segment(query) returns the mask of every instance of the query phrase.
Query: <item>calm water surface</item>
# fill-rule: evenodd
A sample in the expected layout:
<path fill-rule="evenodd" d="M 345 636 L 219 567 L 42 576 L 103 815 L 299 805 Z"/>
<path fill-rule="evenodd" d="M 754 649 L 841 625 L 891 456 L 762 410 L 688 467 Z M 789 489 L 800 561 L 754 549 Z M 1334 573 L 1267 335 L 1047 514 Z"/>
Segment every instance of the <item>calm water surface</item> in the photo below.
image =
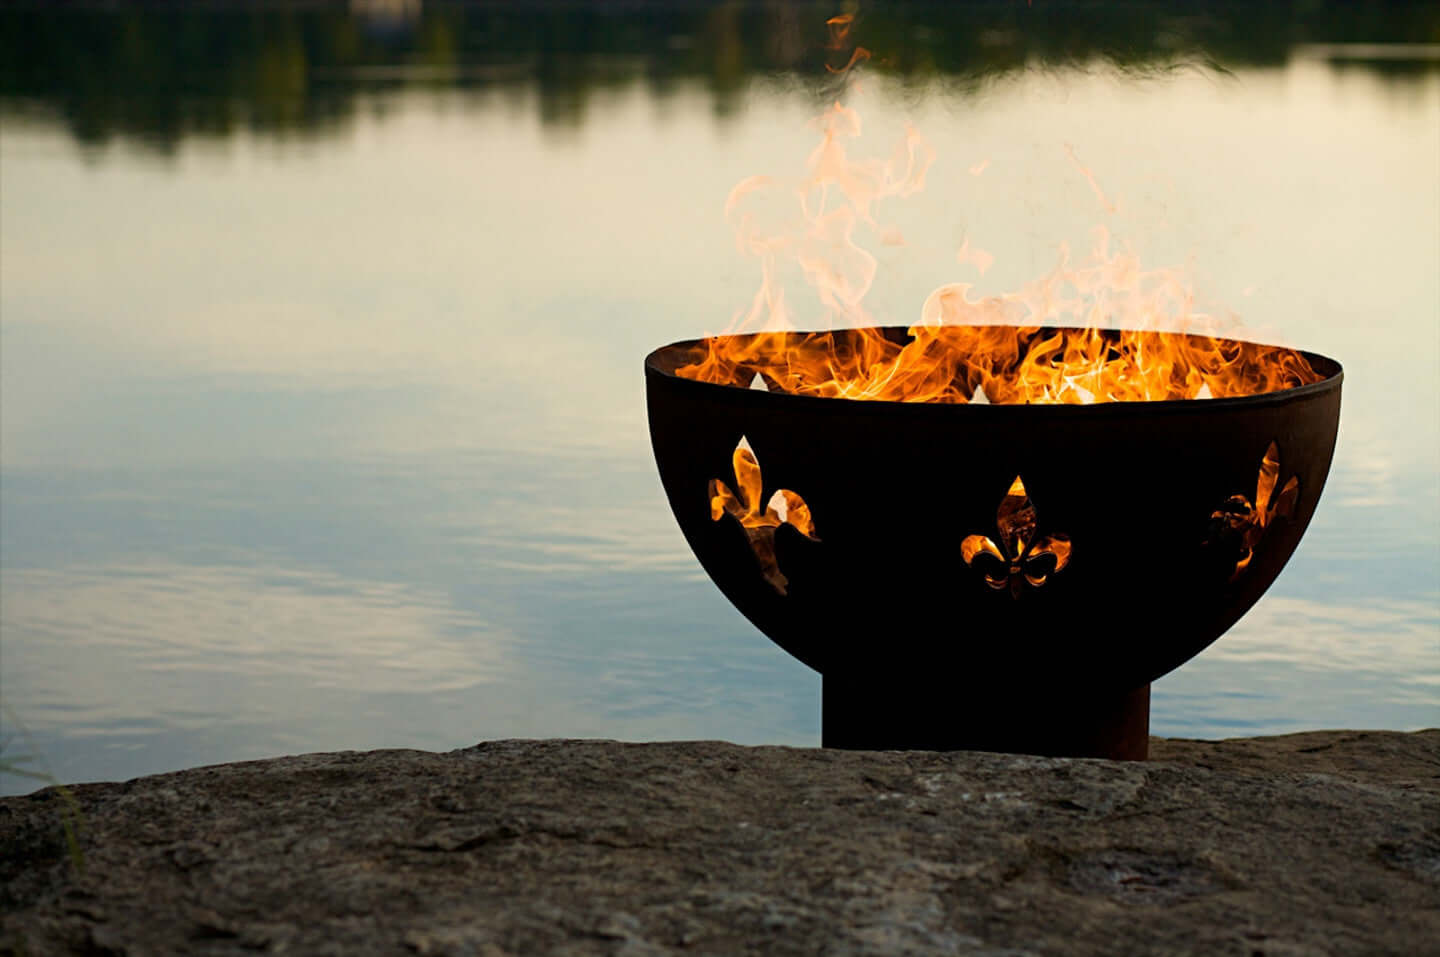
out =
<path fill-rule="evenodd" d="M 722 738 L 747 743 L 818 744 L 820 680 L 745 623 L 704 577 L 669 514 L 649 455 L 640 360 L 655 345 L 724 328 L 755 290 L 756 266 L 737 252 L 720 213 L 728 189 L 744 175 L 797 172 L 817 137 L 805 123 L 823 100 L 806 85 L 758 78 L 725 93 L 683 78 L 665 87 L 617 81 L 586 95 L 583 119 L 557 122 L 541 87 L 521 82 L 495 90 L 426 85 L 360 91 L 344 117 L 302 135 L 245 124 L 214 137 L 78 136 L 74 119 L 14 96 L 0 141 L 4 204 L 0 227 L 0 619 L 7 751 L 20 751 L 16 719 L 61 780 L 93 780 L 300 751 L 403 746 L 442 750 L 496 737 Z M 885 249 L 871 307 L 880 319 L 908 322 L 931 287 L 958 279 L 998 293 L 1051 267 L 1062 239 L 1083 248 L 1098 223 L 1156 265 L 1189 264 L 1203 300 L 1232 308 L 1257 335 L 1333 355 L 1347 366 L 1341 442 L 1322 504 L 1301 548 L 1265 599 L 1220 642 L 1155 687 L 1153 727 L 1160 734 L 1214 737 L 1328 727 L 1420 728 L 1440 720 L 1440 71 L 1395 76 L 1296 53 L 1281 65 L 1132 74 L 1105 67 L 1013 71 L 958 93 L 939 81 L 867 80 L 858 101 L 874 153 L 911 121 L 939 155 L 925 193 L 892 209 L 910 243 Z M 1107 214 L 1063 152 L 1070 143 L 1118 207 Z M 997 257 L 983 277 L 953 258 L 967 236 Z"/>

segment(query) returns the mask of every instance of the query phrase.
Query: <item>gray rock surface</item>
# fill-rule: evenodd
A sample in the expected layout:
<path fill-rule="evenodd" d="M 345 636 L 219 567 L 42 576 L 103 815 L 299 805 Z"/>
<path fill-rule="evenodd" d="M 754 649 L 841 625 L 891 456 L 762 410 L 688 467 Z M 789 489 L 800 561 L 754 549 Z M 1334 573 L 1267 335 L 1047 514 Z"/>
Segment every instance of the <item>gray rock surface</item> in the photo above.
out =
<path fill-rule="evenodd" d="M 0 800 L 0 938 L 19 953 L 150 954 L 662 954 L 1317 954 L 1440 953 L 1440 731 L 1325 732 L 1218 743 L 1155 739 L 1151 763 L 1124 763 L 973 753 L 840 752 L 700 743 L 629 744 L 601 741 L 498 741 L 447 754 L 408 751 L 320 754 L 212 767 L 73 789 L 84 818 L 82 875 L 68 862 L 60 822 L 64 801 L 54 790 Z"/>

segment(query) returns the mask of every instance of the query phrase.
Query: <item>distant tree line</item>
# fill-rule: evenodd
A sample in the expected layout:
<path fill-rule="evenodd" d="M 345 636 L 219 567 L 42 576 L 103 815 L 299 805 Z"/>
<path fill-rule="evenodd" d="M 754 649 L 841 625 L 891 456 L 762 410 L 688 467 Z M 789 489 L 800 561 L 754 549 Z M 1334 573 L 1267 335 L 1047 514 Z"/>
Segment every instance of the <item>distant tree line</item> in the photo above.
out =
<path fill-rule="evenodd" d="M 421 3 L 416 0 L 358 0 L 350 5 L 237 3 L 159 5 L 15 3 L 0 7 L 0 103 L 8 113 L 57 116 L 84 144 L 131 136 L 166 150 L 187 136 L 223 137 L 240 128 L 287 136 L 323 133 L 352 117 L 360 95 L 416 86 L 465 90 L 511 87 L 533 89 L 546 123 L 580 123 L 592 91 L 639 82 L 661 98 L 684 84 L 703 84 L 719 115 L 734 111 L 749 80 L 763 76 L 782 76 L 823 97 L 836 83 L 826 66 L 845 62 L 845 52 L 827 49 L 824 21 L 839 5 L 813 2 L 676 2 Z M 1283 65 L 1298 44 L 1440 43 L 1440 3 L 1326 0 L 1143 2 L 979 0 L 967 3 L 864 4 L 852 38 L 874 53 L 868 67 L 918 83 L 944 81 L 960 92 L 1025 67 L 1101 62 L 1144 73 L 1198 63 L 1220 68 Z M 1437 66 L 1436 61 L 1376 60 L 1362 65 L 1397 80 Z"/>

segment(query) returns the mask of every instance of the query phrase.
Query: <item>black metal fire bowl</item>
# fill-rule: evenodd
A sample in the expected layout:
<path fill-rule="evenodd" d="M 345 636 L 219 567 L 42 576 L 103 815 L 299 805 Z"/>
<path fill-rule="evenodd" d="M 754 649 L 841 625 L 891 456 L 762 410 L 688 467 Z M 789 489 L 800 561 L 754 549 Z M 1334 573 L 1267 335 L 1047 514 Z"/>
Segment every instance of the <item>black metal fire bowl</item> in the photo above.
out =
<path fill-rule="evenodd" d="M 1260 598 L 1291 556 L 1313 515 L 1330 466 L 1337 435 L 1343 370 L 1330 358 L 1304 353 L 1323 381 L 1282 391 L 1235 398 L 1080 405 L 929 404 L 820 398 L 750 389 L 680 378 L 674 371 L 694 359 L 698 341 L 660 347 L 645 362 L 650 432 L 661 479 L 680 527 L 706 572 L 741 612 L 777 644 L 823 675 L 822 740 L 827 747 L 890 749 L 971 749 L 1143 759 L 1147 749 L 1150 682 L 1185 662 L 1223 634 Z M 798 520 L 747 530 L 739 517 L 747 506 L 732 460 L 743 436 L 761 473 L 763 501 L 786 488 L 809 508 L 811 538 Z"/>

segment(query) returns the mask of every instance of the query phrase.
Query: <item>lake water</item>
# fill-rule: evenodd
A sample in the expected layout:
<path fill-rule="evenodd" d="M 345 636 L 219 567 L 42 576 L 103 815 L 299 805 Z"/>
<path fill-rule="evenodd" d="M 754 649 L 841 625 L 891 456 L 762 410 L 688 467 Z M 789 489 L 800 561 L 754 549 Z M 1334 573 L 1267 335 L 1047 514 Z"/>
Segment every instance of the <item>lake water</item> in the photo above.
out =
<path fill-rule="evenodd" d="M 721 211 L 729 187 L 752 173 L 795 174 L 818 137 L 806 124 L 833 92 L 833 79 L 724 70 L 723 24 L 668 34 L 650 58 L 579 50 L 580 80 L 513 53 L 485 59 L 483 29 L 440 64 L 411 57 L 438 28 L 431 15 L 350 19 L 361 51 L 339 65 L 316 61 L 315 23 L 301 19 L 295 46 L 266 32 L 236 89 L 215 80 L 238 54 L 201 52 L 141 76 L 113 57 L 45 85 L 9 62 L 0 145 L 0 674 L 6 756 L 34 750 L 62 781 L 118 778 L 209 763 L 316 750 L 456 747 L 498 737 L 721 738 L 744 743 L 818 744 L 820 680 L 744 622 L 703 575 L 669 514 L 648 449 L 640 359 L 660 343 L 725 329 L 758 284 L 756 263 L 738 253 Z M 1158 68 L 1085 57 L 1038 67 L 1031 56 L 966 75 L 873 69 L 852 101 L 866 118 L 865 148 L 881 154 L 909 121 L 937 151 L 926 191 L 889 209 L 908 244 L 884 248 L 870 309 L 882 321 L 910 322 L 930 288 L 959 279 L 998 293 L 1051 268 L 1062 240 L 1081 250 L 1098 224 L 1154 265 L 1188 265 L 1203 302 L 1235 312 L 1256 337 L 1333 355 L 1347 367 L 1340 444 L 1319 511 L 1299 551 L 1263 601 L 1221 641 L 1154 687 L 1154 732 L 1214 738 L 1332 727 L 1416 728 L 1440 723 L 1440 59 L 1436 46 L 1358 48 L 1288 45 L 1276 61 L 1211 64 L 1188 54 Z M 109 13 L 58 26 L 42 12 L 35 21 L 79 44 L 124 50 L 129 20 Z M 652 66 L 720 43 L 705 73 L 652 70 Z M 966 238 L 996 256 L 984 275 L 954 259 Z M 1108 213 L 1065 152 L 1081 157 L 1116 210 Z M 12 793 L 35 785 L 3 774 L 0 787 Z"/>

